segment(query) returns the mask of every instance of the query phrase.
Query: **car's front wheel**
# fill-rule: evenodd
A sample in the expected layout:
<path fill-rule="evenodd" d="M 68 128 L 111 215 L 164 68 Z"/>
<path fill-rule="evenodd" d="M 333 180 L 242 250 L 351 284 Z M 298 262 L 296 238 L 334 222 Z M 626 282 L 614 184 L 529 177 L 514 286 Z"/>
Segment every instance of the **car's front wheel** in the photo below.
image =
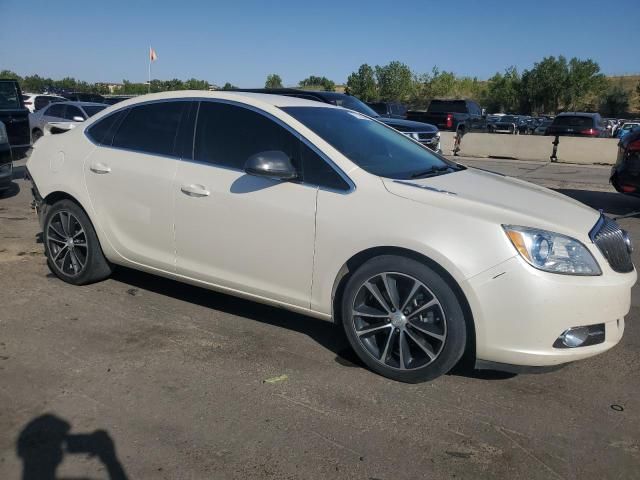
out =
<path fill-rule="evenodd" d="M 77 285 L 84 285 L 105 279 L 112 273 L 112 267 L 104 256 L 94 229 L 86 213 L 73 201 L 65 199 L 57 202 L 47 209 L 44 225 L 43 239 L 48 266 L 55 275 L 66 282 Z"/>
<path fill-rule="evenodd" d="M 384 255 L 369 260 L 358 269 L 347 282 L 341 304 L 343 325 L 350 344 L 363 362 L 373 370 L 387 377 L 404 382 L 417 382 L 431 380 L 446 373 L 453 368 L 463 355 L 466 344 L 466 327 L 463 310 L 455 293 L 449 285 L 440 275 L 423 263 L 412 259 L 393 255 Z"/>

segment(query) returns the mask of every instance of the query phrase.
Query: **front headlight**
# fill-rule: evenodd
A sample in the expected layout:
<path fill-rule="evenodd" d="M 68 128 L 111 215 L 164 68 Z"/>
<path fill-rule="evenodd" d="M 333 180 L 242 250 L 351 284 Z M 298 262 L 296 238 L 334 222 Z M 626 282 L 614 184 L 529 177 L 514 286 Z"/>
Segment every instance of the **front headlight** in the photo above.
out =
<path fill-rule="evenodd" d="M 587 276 L 596 276 L 602 273 L 596 261 L 586 247 L 576 239 L 559 234 L 543 230 L 519 226 L 503 225 L 503 229 L 518 252 L 529 264 L 538 269 L 552 273 Z"/>

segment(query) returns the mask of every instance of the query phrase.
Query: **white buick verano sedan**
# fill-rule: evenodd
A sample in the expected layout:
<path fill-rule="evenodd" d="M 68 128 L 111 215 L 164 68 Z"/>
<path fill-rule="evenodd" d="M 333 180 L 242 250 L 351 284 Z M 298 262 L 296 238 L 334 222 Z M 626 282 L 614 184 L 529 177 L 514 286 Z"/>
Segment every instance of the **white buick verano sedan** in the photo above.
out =
<path fill-rule="evenodd" d="M 602 353 L 620 342 L 630 304 L 630 289 L 636 280 L 629 237 L 616 223 L 596 211 L 555 192 L 511 178 L 454 164 L 374 119 L 346 109 L 295 98 L 245 93 L 192 91 L 150 95 L 116 104 L 66 134 L 46 136 L 36 145 L 27 166 L 33 182 L 49 267 L 62 280 L 77 285 L 103 280 L 119 264 L 341 323 L 356 354 L 374 371 L 394 379 L 412 382 L 432 379 L 449 371 L 465 353 L 474 357 L 479 367 L 505 369 L 554 366 Z"/>

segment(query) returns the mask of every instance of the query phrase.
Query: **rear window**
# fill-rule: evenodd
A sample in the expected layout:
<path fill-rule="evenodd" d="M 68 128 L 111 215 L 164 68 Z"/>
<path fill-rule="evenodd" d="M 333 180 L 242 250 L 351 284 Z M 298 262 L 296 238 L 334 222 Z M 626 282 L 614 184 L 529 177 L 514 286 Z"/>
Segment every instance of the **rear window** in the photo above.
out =
<path fill-rule="evenodd" d="M 10 81 L 8 82 L 0 82 L 0 109 L 22 109 L 21 99 L 15 83 Z"/>
<path fill-rule="evenodd" d="M 594 122 L 593 117 L 587 116 L 569 115 L 556 117 L 553 123 L 554 126 L 562 126 L 585 127 L 593 128 Z"/>
<path fill-rule="evenodd" d="M 466 102 L 462 100 L 458 101 L 432 100 L 429 106 L 428 111 L 430 113 L 467 113 L 467 109 Z"/>
<path fill-rule="evenodd" d="M 184 107 L 189 103 L 185 101 L 174 101 L 170 102 L 159 102 L 132 107 L 128 114 L 122 122 L 113 140 L 112 146 L 152 154 L 173 155 L 176 135 Z"/>

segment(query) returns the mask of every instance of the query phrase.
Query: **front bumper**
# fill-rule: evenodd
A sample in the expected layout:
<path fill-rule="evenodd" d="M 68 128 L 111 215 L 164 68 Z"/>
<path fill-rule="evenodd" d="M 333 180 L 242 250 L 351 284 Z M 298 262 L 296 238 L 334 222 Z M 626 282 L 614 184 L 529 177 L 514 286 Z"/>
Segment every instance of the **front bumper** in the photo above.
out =
<path fill-rule="evenodd" d="M 635 284 L 637 276 L 636 271 L 625 274 L 616 273 L 607 268 L 603 275 L 594 277 L 582 277 L 547 273 L 534 269 L 517 256 L 464 282 L 463 287 L 473 312 L 476 329 L 476 356 L 478 361 L 524 366 L 552 366 L 590 357 L 610 349 L 621 340 L 624 330 L 624 317 L 630 310 L 631 287 Z M 595 345 L 572 348 L 554 348 L 554 344 L 560 335 L 569 328 L 595 324 L 605 324 L 605 341 Z"/>

